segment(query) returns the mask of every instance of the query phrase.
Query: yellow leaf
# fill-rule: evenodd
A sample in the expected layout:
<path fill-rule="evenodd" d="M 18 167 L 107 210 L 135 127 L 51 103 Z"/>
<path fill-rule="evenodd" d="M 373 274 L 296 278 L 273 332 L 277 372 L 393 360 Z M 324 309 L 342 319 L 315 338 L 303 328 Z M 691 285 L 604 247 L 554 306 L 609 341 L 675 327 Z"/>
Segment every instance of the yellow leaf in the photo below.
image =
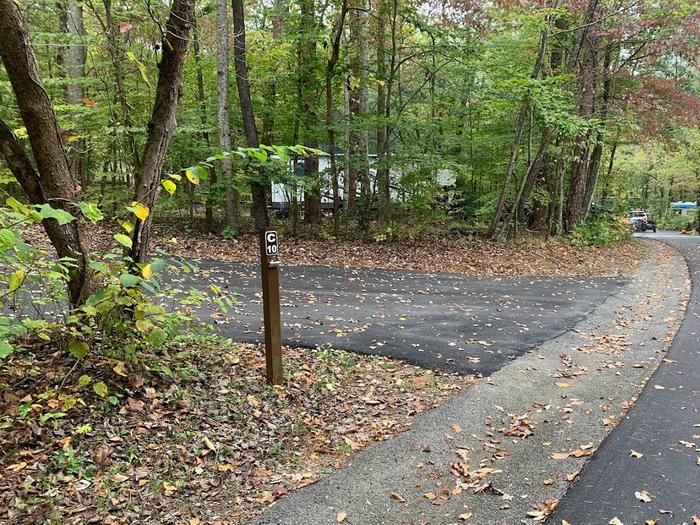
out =
<path fill-rule="evenodd" d="M 226 472 L 235 470 L 235 465 L 228 463 L 226 464 L 220 464 L 217 469 L 221 472 Z"/>
<path fill-rule="evenodd" d="M 129 233 L 131 233 L 134 229 L 134 228 L 133 224 L 127 221 L 125 221 L 121 223 L 121 227 L 126 231 Z"/>
<path fill-rule="evenodd" d="M 167 491 L 176 492 L 178 489 L 177 485 L 167 481 L 163 482 L 163 488 Z"/>
<path fill-rule="evenodd" d="M 557 381 L 556 383 L 555 381 L 555 385 L 560 388 L 570 388 L 571 386 L 570 384 L 565 382 L 561 382 Z"/>
<path fill-rule="evenodd" d="M 549 486 L 553 485 L 556 482 L 552 479 L 547 479 L 543 481 L 543 483 L 544 485 Z"/>
<path fill-rule="evenodd" d="M 113 371 L 117 374 L 123 377 L 127 377 L 128 375 L 127 371 L 123 362 L 122 361 L 118 361 L 116 365 L 113 367 Z"/>
<path fill-rule="evenodd" d="M 424 497 L 431 501 L 432 501 L 438 498 L 436 494 L 432 492 L 429 492 L 424 494 Z"/>
<path fill-rule="evenodd" d="M 190 170 L 188 168 L 185 172 L 185 174 L 187 178 L 192 184 L 197 185 L 200 183 L 200 178 L 194 173 Z"/>
<path fill-rule="evenodd" d="M 345 512 L 339 512 L 336 517 L 336 521 L 337 523 L 341 523 L 345 521 L 347 517 L 347 513 Z"/>
<path fill-rule="evenodd" d="M 161 183 L 164 189 L 172 196 L 176 190 L 176 184 L 170 180 L 165 180 L 161 182 Z"/>
<path fill-rule="evenodd" d="M 564 520 L 563 519 L 561 525 L 570 525 L 570 523 L 568 521 Z"/>
<path fill-rule="evenodd" d="M 12 293 L 19 289 L 24 281 L 25 275 L 24 271 L 18 270 L 11 275 L 8 281 L 8 288 L 10 293 Z"/>
<path fill-rule="evenodd" d="M 141 273 L 144 279 L 149 280 L 153 277 L 153 273 L 152 268 L 150 263 L 146 263 L 143 267 L 142 266 Z"/>
<path fill-rule="evenodd" d="M 140 203 L 134 201 L 130 204 L 134 208 L 133 213 L 142 221 L 144 221 L 149 217 L 150 211 L 148 207 Z"/>
<path fill-rule="evenodd" d="M 458 424 L 454 423 L 452 426 L 453 431 L 456 433 L 460 433 L 462 430 L 461 426 Z"/>

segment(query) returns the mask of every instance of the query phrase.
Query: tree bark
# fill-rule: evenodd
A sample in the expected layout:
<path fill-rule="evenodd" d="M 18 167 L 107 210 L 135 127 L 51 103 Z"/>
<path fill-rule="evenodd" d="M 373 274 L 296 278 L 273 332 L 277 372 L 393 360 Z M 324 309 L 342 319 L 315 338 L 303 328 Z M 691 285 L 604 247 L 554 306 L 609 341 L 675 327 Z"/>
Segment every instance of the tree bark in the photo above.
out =
<path fill-rule="evenodd" d="M 147 207 L 151 211 L 145 221 L 137 218 L 132 233 L 132 246 L 128 253 L 135 263 L 145 261 L 147 257 L 150 225 L 153 217 L 153 209 L 160 191 L 161 172 L 168 146 L 176 127 L 176 110 L 180 95 L 182 80 L 182 72 L 188 45 L 188 40 L 194 17 L 194 0 L 173 0 L 162 43 L 162 56 L 158 66 L 159 71 L 153 110 L 148 127 L 148 135 L 142 158 L 142 164 L 136 175 L 135 193 L 133 200 Z"/>
<path fill-rule="evenodd" d="M 61 209 L 78 216 L 77 220 L 62 226 L 53 219 L 44 220 L 43 225 L 59 257 L 74 258 L 76 267 L 70 273 L 68 285 L 69 300 L 72 306 L 80 305 L 90 293 L 92 273 L 88 266 L 89 260 L 89 244 L 85 231 L 85 222 L 76 214 L 77 190 L 67 154 L 62 143 L 61 134 L 51 102 L 42 82 L 36 58 L 29 39 L 26 20 L 15 0 L 0 0 L 0 55 L 17 100 L 17 105 L 28 135 L 38 170 L 34 171 L 26 155 L 6 125 L 0 126 L 2 150 L 13 172 L 32 202 L 36 204 L 49 203 L 53 208 Z"/>
<path fill-rule="evenodd" d="M 317 61 L 317 44 L 315 34 L 316 21 L 315 16 L 315 0 L 301 0 L 299 4 L 301 13 L 300 34 L 297 51 L 298 57 L 299 80 L 298 91 L 302 142 L 305 146 L 317 147 L 318 141 L 315 131 L 317 120 L 315 103 L 317 96 L 317 87 L 315 81 L 315 68 Z M 321 220 L 321 184 L 319 170 L 319 160 L 314 154 L 303 158 L 305 187 L 304 193 L 305 215 L 305 221 L 310 224 L 319 224 Z"/>
<path fill-rule="evenodd" d="M 368 135 L 366 127 L 362 125 L 362 119 L 367 115 L 368 103 L 368 5 L 367 0 L 358 0 L 350 14 L 350 44 L 354 52 L 350 62 L 352 78 L 350 84 L 350 124 L 351 128 L 350 155 L 349 207 L 353 209 L 358 183 L 359 183 L 362 200 L 359 212 L 360 228 L 365 231 L 369 225 L 369 216 L 371 212 L 368 152 Z"/>
<path fill-rule="evenodd" d="M 610 69 L 612 57 L 611 47 L 607 47 L 604 54 L 603 71 L 603 91 L 601 108 L 595 144 L 591 155 L 584 199 L 585 212 L 584 221 L 590 211 L 598 181 L 602 160 L 604 146 L 605 130 L 612 100 L 613 78 Z"/>
<path fill-rule="evenodd" d="M 334 125 L 333 82 L 336 66 L 339 59 L 340 42 L 344 27 L 345 20 L 347 13 L 347 0 L 343 0 L 341 4 L 339 15 L 334 25 L 332 34 L 331 55 L 328 60 L 326 68 L 325 77 L 326 111 L 326 122 L 330 160 L 330 175 L 332 183 L 333 201 L 333 225 L 334 233 L 337 237 L 340 232 L 340 206 L 339 185 L 337 169 L 336 146 L 336 141 Z"/>
<path fill-rule="evenodd" d="M 258 147 L 260 146 L 250 92 L 246 50 L 245 18 L 243 0 L 232 0 L 234 39 L 234 62 L 237 87 L 245 135 L 249 147 Z M 252 210 L 256 228 L 269 227 L 269 221 L 265 186 L 259 181 L 252 179 L 250 183 L 252 195 L 253 206 Z"/>
<path fill-rule="evenodd" d="M 83 20 L 83 5 L 76 0 L 68 0 L 67 5 L 66 28 L 70 38 L 67 55 L 67 66 L 66 70 L 68 81 L 66 88 L 67 103 L 74 106 L 80 106 L 85 95 L 82 83 L 85 76 L 86 55 L 87 49 L 83 41 L 86 35 Z M 68 149 L 72 172 L 83 188 L 87 187 L 87 174 L 84 160 L 85 137 L 80 137 L 73 141 Z M 67 130 L 70 134 L 80 134 L 79 121 L 74 111 L 73 121 L 75 128 Z"/>
<path fill-rule="evenodd" d="M 192 42 L 197 75 L 197 97 L 199 102 L 200 112 L 200 124 L 202 128 L 201 136 L 209 149 L 211 146 L 210 135 L 208 130 L 207 113 L 207 108 L 203 72 L 201 62 L 201 54 L 196 17 L 193 20 L 193 37 Z M 208 169 L 209 175 L 209 193 L 206 200 L 205 207 L 205 231 L 212 232 L 214 219 L 213 214 L 214 199 L 213 195 L 217 180 L 217 174 L 216 170 L 213 166 Z"/>
<path fill-rule="evenodd" d="M 378 124 L 376 138 L 377 166 L 376 173 L 378 192 L 378 218 L 380 223 L 385 222 L 390 201 L 390 171 L 386 153 L 387 149 L 388 133 L 386 115 L 388 102 L 387 87 L 388 77 L 386 59 L 386 29 L 385 18 L 388 14 L 388 0 L 381 0 L 378 5 L 378 13 L 376 25 L 376 54 L 378 83 L 377 84 L 377 108 Z"/>
<path fill-rule="evenodd" d="M 590 126 L 587 131 L 577 138 L 574 149 L 574 160 L 572 164 L 566 207 L 564 214 L 564 226 L 567 232 L 582 222 L 586 215 L 585 202 L 586 187 L 589 163 L 589 147 L 593 134 L 593 130 Z M 583 55 L 580 65 L 579 115 L 583 118 L 590 120 L 595 116 L 597 58 L 600 39 L 598 32 L 588 30 L 582 40 L 581 48 Z M 587 22 L 592 23 L 597 19 L 597 0 L 591 0 L 587 12 Z M 590 6 L 594 6 L 593 11 Z"/>
<path fill-rule="evenodd" d="M 224 151 L 230 151 L 232 147 L 230 124 L 229 91 L 230 80 L 229 73 L 229 44 L 228 5 L 227 0 L 216 0 L 217 49 L 217 104 L 218 136 L 220 148 Z M 235 227 L 238 221 L 240 212 L 238 202 L 240 198 L 235 188 L 232 162 L 230 158 L 221 160 L 221 167 L 225 182 L 224 213 L 224 222 L 227 227 Z"/>

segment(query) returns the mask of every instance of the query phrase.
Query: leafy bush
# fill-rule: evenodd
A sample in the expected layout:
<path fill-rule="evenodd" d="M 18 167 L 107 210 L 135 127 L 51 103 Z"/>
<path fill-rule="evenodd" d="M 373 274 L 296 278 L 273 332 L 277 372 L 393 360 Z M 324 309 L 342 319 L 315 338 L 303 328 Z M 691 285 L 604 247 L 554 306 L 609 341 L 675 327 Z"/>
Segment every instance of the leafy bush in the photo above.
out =
<path fill-rule="evenodd" d="M 148 263 L 136 263 L 116 250 L 88 263 L 98 285 L 81 306 L 69 310 L 65 284 L 75 267 L 75 259 L 58 257 L 23 242 L 21 228 L 53 218 L 63 225 L 77 219 L 65 210 L 54 209 L 50 205 L 28 206 L 6 194 L 5 206 L 0 206 L 0 281 L 8 283 L 6 289 L 0 292 L 0 310 L 5 314 L 0 319 L 0 360 L 34 340 L 43 340 L 60 349 L 67 349 L 77 360 L 83 360 L 92 349 L 109 350 L 115 358 L 115 349 L 127 350 L 116 358 L 127 359 L 128 348 L 136 344 L 143 348 L 158 348 L 181 330 L 183 325 L 197 319 L 189 312 L 192 306 L 200 307 L 207 299 L 226 310 L 233 305 L 233 298 L 214 286 L 206 293 L 193 289 L 181 291 L 160 278 L 159 274 L 193 273 L 194 265 L 157 258 Z M 94 204 L 80 202 L 75 205 L 75 213 L 94 223 L 102 219 L 102 215 Z M 126 208 L 138 218 L 148 213 L 144 206 L 134 203 Z M 116 233 L 115 240 L 126 247 L 132 242 L 129 236 Z M 128 231 L 132 223 L 126 222 L 121 225 Z"/>
<path fill-rule="evenodd" d="M 568 239 L 571 244 L 575 246 L 606 246 L 630 237 L 630 228 L 620 219 L 616 219 L 605 213 L 600 213 L 592 216 L 584 223 L 574 228 L 568 235 Z"/>
<path fill-rule="evenodd" d="M 689 214 L 684 216 L 672 214 L 661 218 L 658 223 L 659 229 L 675 231 L 680 231 L 690 224 L 694 227 L 697 222 L 696 214 L 692 209 Z"/>

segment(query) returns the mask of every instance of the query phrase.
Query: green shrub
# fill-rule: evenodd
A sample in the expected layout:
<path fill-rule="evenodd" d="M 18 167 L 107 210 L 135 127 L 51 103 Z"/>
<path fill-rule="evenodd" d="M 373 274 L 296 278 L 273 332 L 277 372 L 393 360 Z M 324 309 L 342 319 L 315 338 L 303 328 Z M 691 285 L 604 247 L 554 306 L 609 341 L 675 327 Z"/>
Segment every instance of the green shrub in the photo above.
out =
<path fill-rule="evenodd" d="M 630 237 L 630 228 L 621 220 L 612 218 L 606 214 L 601 214 L 590 218 L 584 223 L 571 230 L 567 237 L 570 243 L 575 246 L 606 246 Z"/>

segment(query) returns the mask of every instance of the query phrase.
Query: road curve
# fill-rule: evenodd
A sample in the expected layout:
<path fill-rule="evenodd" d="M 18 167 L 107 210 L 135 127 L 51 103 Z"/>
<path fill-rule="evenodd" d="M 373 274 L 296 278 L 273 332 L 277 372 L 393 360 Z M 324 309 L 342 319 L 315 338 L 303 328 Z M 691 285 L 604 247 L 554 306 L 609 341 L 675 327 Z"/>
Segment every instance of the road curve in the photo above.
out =
<path fill-rule="evenodd" d="M 625 525 L 634 525 L 652 522 L 659 525 L 696 524 L 700 513 L 700 238 L 667 233 L 644 235 L 667 243 L 681 252 L 689 266 L 693 287 L 684 322 L 678 332 L 662 366 L 652 376 L 633 409 L 601 446 L 547 522 L 558 525 L 565 519 L 572 525 L 595 525 L 613 523 L 615 518 Z M 630 456 L 631 449 L 644 455 L 637 458 Z"/>

